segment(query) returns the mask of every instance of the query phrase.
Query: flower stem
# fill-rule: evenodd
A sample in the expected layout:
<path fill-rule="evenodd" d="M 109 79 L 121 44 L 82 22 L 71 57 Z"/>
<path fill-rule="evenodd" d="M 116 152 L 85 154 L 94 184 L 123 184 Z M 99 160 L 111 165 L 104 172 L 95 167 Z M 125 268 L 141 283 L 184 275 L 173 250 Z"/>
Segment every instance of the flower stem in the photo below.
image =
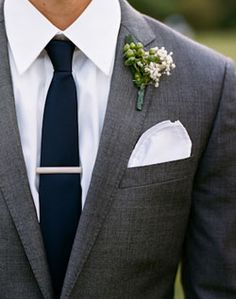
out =
<path fill-rule="evenodd" d="M 136 105 L 136 109 L 139 111 L 142 111 L 144 100 L 145 92 L 146 88 L 145 86 L 141 86 L 138 91 L 137 101 Z"/>

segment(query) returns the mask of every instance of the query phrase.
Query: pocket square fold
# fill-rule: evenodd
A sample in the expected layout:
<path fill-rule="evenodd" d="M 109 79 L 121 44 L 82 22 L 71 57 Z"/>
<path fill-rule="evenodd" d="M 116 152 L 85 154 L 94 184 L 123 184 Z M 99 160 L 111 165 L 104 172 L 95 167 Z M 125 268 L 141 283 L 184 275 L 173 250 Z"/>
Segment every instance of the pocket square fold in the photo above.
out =
<path fill-rule="evenodd" d="M 185 159 L 191 156 L 192 143 L 187 131 L 180 121 L 170 122 L 172 121 L 168 120 L 157 124 L 149 129 L 145 132 L 143 134 L 138 141 L 132 153 L 128 163 L 128 168 L 144 166 L 178 160 Z"/>

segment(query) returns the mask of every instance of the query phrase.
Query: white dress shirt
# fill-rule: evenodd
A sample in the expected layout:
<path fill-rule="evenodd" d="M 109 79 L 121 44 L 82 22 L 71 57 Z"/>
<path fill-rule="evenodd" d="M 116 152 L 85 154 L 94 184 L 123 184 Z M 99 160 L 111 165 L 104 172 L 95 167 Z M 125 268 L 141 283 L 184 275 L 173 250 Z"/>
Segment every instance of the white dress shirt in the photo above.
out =
<path fill-rule="evenodd" d="M 98 149 L 101 132 L 103 125 L 108 98 L 114 62 L 116 45 L 121 19 L 119 0 L 93 0 L 79 18 L 69 27 L 65 31 L 61 31 L 57 28 L 47 19 L 27 0 L 6 0 L 4 7 L 6 30 L 9 43 L 9 54 L 17 117 L 23 151 L 29 183 L 38 217 L 40 218 L 38 188 L 39 179 L 36 170 L 40 163 L 41 132 L 44 107 L 47 93 L 53 74 L 53 68 L 50 60 L 44 48 L 55 35 L 62 34 L 76 45 L 76 49 L 73 60 L 73 74 L 76 84 L 78 100 L 79 140 L 80 160 L 83 171 L 81 179 L 82 193 L 82 206 L 84 206 Z"/>

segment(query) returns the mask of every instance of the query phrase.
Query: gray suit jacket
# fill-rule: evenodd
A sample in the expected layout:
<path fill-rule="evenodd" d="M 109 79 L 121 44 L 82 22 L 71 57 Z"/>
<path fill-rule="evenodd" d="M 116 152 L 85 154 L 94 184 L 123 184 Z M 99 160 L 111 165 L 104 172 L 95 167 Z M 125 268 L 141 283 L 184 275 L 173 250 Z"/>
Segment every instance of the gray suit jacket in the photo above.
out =
<path fill-rule="evenodd" d="M 236 299 L 236 100 L 236 84 L 234 67 L 231 61 L 183 37 L 157 22 L 134 11 L 125 1 L 121 0 L 122 18 L 110 95 L 98 154 L 85 206 L 81 217 L 65 279 L 61 298 L 100 299 L 173 298 L 173 285 L 178 264 L 183 259 L 183 281 L 187 298 L 216 299 Z M 0 0 L 0 299 L 52 299 L 53 294 L 42 239 L 28 182 L 17 125 L 2 8 L 4 0 Z M 180 120 L 188 131 L 193 143 L 192 156 L 188 159 L 149 166 L 127 169 L 128 160 L 137 141 L 144 131 L 163 120 Z M 177 67 L 171 77 L 163 79 L 158 90 L 150 86 L 147 90 L 143 112 L 134 110 L 137 90 L 132 83 L 130 71 L 123 65 L 122 50 L 125 37 L 129 33 L 147 47 L 162 46 L 173 52 Z"/>

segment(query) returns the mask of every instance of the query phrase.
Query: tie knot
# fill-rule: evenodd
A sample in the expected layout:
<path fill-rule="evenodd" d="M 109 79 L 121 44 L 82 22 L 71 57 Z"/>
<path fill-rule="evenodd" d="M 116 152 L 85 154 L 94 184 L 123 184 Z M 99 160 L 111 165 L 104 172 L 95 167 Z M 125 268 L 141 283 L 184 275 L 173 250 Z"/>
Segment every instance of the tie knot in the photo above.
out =
<path fill-rule="evenodd" d="M 51 40 L 46 47 L 46 50 L 51 61 L 53 65 L 55 72 L 71 72 L 72 70 L 72 60 L 75 47 L 73 43 L 69 41 L 59 40 Z"/>

